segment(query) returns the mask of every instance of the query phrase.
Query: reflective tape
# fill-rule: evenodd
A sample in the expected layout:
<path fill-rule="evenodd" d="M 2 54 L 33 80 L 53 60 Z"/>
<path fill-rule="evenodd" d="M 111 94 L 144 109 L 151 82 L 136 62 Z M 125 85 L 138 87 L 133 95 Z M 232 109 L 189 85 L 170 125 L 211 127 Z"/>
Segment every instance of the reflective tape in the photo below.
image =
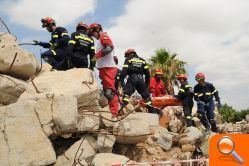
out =
<path fill-rule="evenodd" d="M 91 49 L 95 50 L 95 46 L 91 46 Z"/>
<path fill-rule="evenodd" d="M 150 67 L 146 65 L 144 68 L 144 69 L 148 69 Z"/>
<path fill-rule="evenodd" d="M 69 40 L 69 44 L 75 44 L 77 43 L 73 40 Z"/>
<path fill-rule="evenodd" d="M 123 101 L 125 101 L 129 102 L 129 99 L 128 98 L 124 98 Z"/>
<path fill-rule="evenodd" d="M 216 88 L 212 93 L 213 95 L 216 91 L 217 92 Z"/>
<path fill-rule="evenodd" d="M 58 38 L 60 36 L 56 35 L 53 35 L 52 38 Z"/>
<path fill-rule="evenodd" d="M 128 67 L 128 65 L 123 65 L 124 68 Z"/>
<path fill-rule="evenodd" d="M 193 88 L 189 85 L 185 85 L 186 88 Z"/>
<path fill-rule="evenodd" d="M 185 92 L 185 90 L 181 88 L 178 90 L 181 92 Z"/>
<path fill-rule="evenodd" d="M 54 55 L 56 55 L 56 52 L 53 50 L 51 50 Z"/>
<path fill-rule="evenodd" d="M 93 42 L 93 40 L 87 37 L 82 36 L 78 35 L 80 36 L 75 36 L 75 39 L 80 39 L 85 40 L 91 42 Z"/>
<path fill-rule="evenodd" d="M 212 93 L 211 92 L 207 92 L 206 95 L 212 95 Z"/>
<path fill-rule="evenodd" d="M 203 96 L 202 92 L 201 94 L 198 94 L 198 98 L 199 97 Z"/>
<path fill-rule="evenodd" d="M 128 61 L 131 62 L 139 62 L 144 63 L 146 62 L 142 60 L 132 59 Z"/>
<path fill-rule="evenodd" d="M 70 35 L 67 33 L 62 33 L 61 36 L 67 35 L 68 36 Z"/>

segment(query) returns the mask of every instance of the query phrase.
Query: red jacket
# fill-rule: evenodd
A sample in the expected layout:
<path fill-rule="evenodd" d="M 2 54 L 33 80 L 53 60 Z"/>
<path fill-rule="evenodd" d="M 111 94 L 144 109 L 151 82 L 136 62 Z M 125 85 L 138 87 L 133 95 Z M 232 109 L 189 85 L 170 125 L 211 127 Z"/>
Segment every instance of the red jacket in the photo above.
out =
<path fill-rule="evenodd" d="M 165 86 L 162 80 L 158 81 L 157 81 L 155 77 L 151 77 L 150 82 L 150 87 L 149 85 L 150 93 L 151 93 L 153 97 L 157 97 L 166 95 L 166 91 Z"/>

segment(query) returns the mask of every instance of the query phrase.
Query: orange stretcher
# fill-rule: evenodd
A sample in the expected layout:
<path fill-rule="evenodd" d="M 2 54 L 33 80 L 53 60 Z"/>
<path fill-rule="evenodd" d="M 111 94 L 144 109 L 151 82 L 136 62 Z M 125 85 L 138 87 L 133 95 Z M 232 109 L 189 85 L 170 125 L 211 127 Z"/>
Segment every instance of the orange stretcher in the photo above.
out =
<path fill-rule="evenodd" d="M 151 98 L 152 102 L 152 106 L 159 108 L 163 108 L 169 106 L 182 106 L 182 100 L 180 100 L 178 99 L 173 96 L 169 95 L 164 95 L 166 96 L 158 97 L 153 97 Z M 146 105 L 142 99 L 140 103 L 143 107 L 146 107 Z"/>

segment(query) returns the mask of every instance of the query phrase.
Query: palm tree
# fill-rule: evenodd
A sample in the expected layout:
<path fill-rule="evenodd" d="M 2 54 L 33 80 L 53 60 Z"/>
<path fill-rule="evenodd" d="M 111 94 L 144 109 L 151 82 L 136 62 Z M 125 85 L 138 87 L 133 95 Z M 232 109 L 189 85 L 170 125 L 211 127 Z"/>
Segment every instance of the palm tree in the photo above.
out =
<path fill-rule="evenodd" d="M 177 54 L 173 53 L 173 54 L 163 48 L 162 48 L 155 51 L 155 55 L 154 55 L 149 59 L 152 73 L 153 73 L 156 68 L 161 68 L 163 71 L 163 80 L 165 83 L 167 90 L 169 94 L 174 94 L 174 90 L 173 86 L 178 86 L 177 80 L 176 77 L 177 74 L 185 74 L 186 72 L 185 66 L 187 63 L 176 58 Z"/>

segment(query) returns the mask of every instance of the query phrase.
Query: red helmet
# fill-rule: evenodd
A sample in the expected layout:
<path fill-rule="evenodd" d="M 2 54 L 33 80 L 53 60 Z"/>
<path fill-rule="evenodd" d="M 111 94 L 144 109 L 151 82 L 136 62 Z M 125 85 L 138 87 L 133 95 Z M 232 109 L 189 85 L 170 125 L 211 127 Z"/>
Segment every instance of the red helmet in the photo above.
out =
<path fill-rule="evenodd" d="M 56 21 L 55 23 L 55 20 L 50 17 L 46 17 L 41 19 L 42 24 L 42 28 L 49 26 L 51 26 L 55 25 Z"/>
<path fill-rule="evenodd" d="M 161 68 L 157 68 L 155 71 L 155 74 L 160 75 L 164 74 L 163 73 Z"/>
<path fill-rule="evenodd" d="M 133 53 L 137 54 L 135 53 L 137 52 L 133 49 L 131 48 L 125 51 L 125 57 L 126 57 L 132 54 Z"/>
<path fill-rule="evenodd" d="M 196 74 L 195 78 L 197 81 L 200 80 L 204 80 L 205 79 L 205 75 L 202 73 L 200 72 Z"/>
<path fill-rule="evenodd" d="M 113 61 L 114 59 L 115 64 L 118 64 L 118 60 L 117 56 L 113 56 Z"/>
<path fill-rule="evenodd" d="M 88 30 L 89 29 L 88 25 L 82 22 L 79 22 L 76 28 L 76 30 L 84 30 L 84 29 Z"/>
<path fill-rule="evenodd" d="M 101 30 L 102 30 L 102 29 L 101 25 L 97 23 L 94 23 L 90 25 L 89 28 L 89 34 L 91 34 L 93 30 L 94 32 L 94 30 L 98 32 Z"/>
<path fill-rule="evenodd" d="M 181 79 L 182 78 L 186 80 L 187 80 L 187 75 L 185 74 L 179 74 L 175 77 L 178 79 Z"/>

